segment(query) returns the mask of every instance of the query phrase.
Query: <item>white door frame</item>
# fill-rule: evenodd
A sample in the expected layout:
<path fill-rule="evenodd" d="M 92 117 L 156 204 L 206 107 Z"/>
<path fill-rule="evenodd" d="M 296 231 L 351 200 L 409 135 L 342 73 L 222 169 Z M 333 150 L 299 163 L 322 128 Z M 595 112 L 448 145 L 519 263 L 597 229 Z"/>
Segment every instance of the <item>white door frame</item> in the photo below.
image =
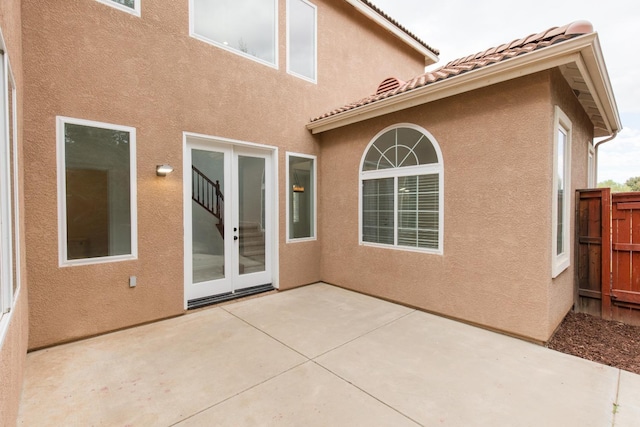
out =
<path fill-rule="evenodd" d="M 271 167 L 265 168 L 270 176 L 265 176 L 265 182 L 270 183 L 273 189 L 270 202 L 271 207 L 265 216 L 265 229 L 271 230 L 270 246 L 266 249 L 270 254 L 269 266 L 264 266 L 271 271 L 271 279 L 273 288 L 279 288 L 279 213 L 278 151 L 277 147 L 219 137 L 187 132 L 183 132 L 183 198 L 184 228 L 183 232 L 184 238 L 184 308 L 187 309 L 189 297 L 189 288 L 192 283 L 192 234 L 191 199 L 191 154 L 189 150 L 194 146 L 214 150 L 218 147 L 225 146 L 232 151 L 233 158 L 245 154 L 251 155 L 250 150 L 258 150 L 266 154 Z M 227 202 L 227 195 L 225 195 L 225 205 Z M 235 155 L 233 149 L 238 150 Z M 233 268 L 238 269 L 234 264 Z"/>

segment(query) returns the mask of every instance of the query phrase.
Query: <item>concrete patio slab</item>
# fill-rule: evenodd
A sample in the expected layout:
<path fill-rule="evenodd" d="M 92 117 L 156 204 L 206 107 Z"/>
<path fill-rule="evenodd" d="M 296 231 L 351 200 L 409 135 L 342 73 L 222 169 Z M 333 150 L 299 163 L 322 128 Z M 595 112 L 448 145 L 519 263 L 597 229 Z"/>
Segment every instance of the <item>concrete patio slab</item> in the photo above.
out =
<path fill-rule="evenodd" d="M 540 346 L 425 313 L 417 312 L 379 329 L 317 359 L 317 363 L 415 420 L 424 425 L 485 426 L 501 425 L 520 426 L 608 426 L 612 425 L 613 407 L 616 397 L 618 370 L 550 350 Z"/>
<path fill-rule="evenodd" d="M 170 425 L 273 377 L 305 361 L 303 357 L 240 320 L 218 308 L 98 337 L 29 354 L 18 425 L 31 426 L 81 426 Z"/>
<path fill-rule="evenodd" d="M 292 291 L 230 305 L 223 307 L 228 311 L 260 329 L 281 342 L 310 358 L 315 357 L 414 311 L 409 308 L 325 284 L 317 284 Z"/>
<path fill-rule="evenodd" d="M 179 424 L 178 427 L 241 426 L 303 426 L 307 427 L 342 426 L 382 426 L 406 427 L 419 426 L 398 412 L 337 377 L 311 361 L 230 399 Z"/>
<path fill-rule="evenodd" d="M 618 394 L 618 405 L 616 409 L 615 422 L 615 426 L 624 427 L 636 427 L 640 425 L 640 376 L 626 371 L 621 371 L 620 378 L 620 382 Z"/>
<path fill-rule="evenodd" d="M 207 426 L 211 425 L 250 426 L 325 426 L 498 425 L 521 426 L 636 426 L 640 417 L 640 376 L 564 354 L 526 342 L 324 284 L 318 284 L 192 313 L 181 317 L 28 354 L 18 426 Z"/>

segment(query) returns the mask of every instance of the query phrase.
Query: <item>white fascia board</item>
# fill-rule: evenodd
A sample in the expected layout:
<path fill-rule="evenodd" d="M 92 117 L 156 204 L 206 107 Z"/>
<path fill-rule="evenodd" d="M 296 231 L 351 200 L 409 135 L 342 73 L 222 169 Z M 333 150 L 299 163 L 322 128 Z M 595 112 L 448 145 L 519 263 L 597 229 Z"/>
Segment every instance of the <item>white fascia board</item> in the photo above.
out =
<path fill-rule="evenodd" d="M 581 63 L 581 54 L 585 49 L 589 49 L 595 38 L 595 34 L 587 34 L 547 48 L 525 54 L 456 76 L 451 77 L 392 97 L 369 104 L 307 124 L 307 128 L 315 134 L 372 118 L 399 111 L 516 78 L 571 63 Z M 599 108 L 603 108 L 603 116 L 608 118 L 617 117 L 617 111 L 614 98 L 607 96 L 605 104 L 599 102 Z M 597 63 L 593 67 L 597 73 L 600 69 Z M 599 93 L 593 93 L 594 98 L 599 98 Z M 602 81 L 609 79 L 601 77 Z"/>
<path fill-rule="evenodd" d="M 601 47 L 597 33 L 594 33 L 592 43 L 581 52 L 584 62 L 578 66 L 583 77 L 589 77 L 589 82 L 594 87 L 589 86 L 591 93 L 603 116 L 606 120 L 607 128 L 612 134 L 622 129 L 621 119 L 620 118 L 614 93 L 604 59 Z"/>
<path fill-rule="evenodd" d="M 426 66 L 439 62 L 439 57 L 436 55 L 429 49 L 410 36 L 370 7 L 358 0 L 347 0 L 345 1 L 357 10 L 390 32 L 412 48 L 417 51 L 425 57 L 425 66 Z"/>

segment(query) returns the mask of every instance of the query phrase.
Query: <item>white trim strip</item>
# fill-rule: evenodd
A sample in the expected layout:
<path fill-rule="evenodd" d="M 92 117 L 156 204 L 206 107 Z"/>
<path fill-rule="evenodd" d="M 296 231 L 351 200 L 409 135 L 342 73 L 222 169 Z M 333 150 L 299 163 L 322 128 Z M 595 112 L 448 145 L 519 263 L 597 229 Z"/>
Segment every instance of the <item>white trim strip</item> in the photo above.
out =
<path fill-rule="evenodd" d="M 137 184 L 136 129 L 132 127 L 69 117 L 57 116 L 56 121 L 57 151 L 57 164 L 58 228 L 59 266 L 64 267 L 125 261 L 137 259 L 138 254 L 137 233 Z M 130 203 L 131 254 L 69 260 L 67 258 L 67 248 L 66 199 L 66 178 L 65 147 L 65 124 L 71 124 L 120 131 L 129 132 Z"/>
<path fill-rule="evenodd" d="M 292 152 L 286 152 L 286 185 L 285 189 L 286 207 L 286 224 L 285 228 L 286 232 L 286 243 L 293 243 L 313 241 L 317 241 L 317 171 L 318 167 L 317 162 L 317 156 Z M 290 193 L 291 183 L 289 179 L 289 163 L 290 157 L 306 158 L 307 159 L 313 160 L 313 174 L 312 178 L 313 196 L 313 210 L 312 214 L 313 228 L 311 237 L 301 238 L 290 238 Z"/>

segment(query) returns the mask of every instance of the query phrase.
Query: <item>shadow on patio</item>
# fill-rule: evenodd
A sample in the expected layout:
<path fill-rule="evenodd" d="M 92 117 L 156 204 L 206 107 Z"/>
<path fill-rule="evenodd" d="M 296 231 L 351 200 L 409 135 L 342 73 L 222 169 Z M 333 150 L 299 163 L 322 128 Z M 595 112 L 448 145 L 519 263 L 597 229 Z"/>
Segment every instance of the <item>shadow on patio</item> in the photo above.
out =
<path fill-rule="evenodd" d="M 302 426 L 507 425 L 632 426 L 640 419 L 640 376 L 570 356 L 526 342 L 324 284 L 314 285 L 204 310 L 181 317 L 31 353 L 28 358 L 18 425 L 199 426 L 289 425 Z"/>

